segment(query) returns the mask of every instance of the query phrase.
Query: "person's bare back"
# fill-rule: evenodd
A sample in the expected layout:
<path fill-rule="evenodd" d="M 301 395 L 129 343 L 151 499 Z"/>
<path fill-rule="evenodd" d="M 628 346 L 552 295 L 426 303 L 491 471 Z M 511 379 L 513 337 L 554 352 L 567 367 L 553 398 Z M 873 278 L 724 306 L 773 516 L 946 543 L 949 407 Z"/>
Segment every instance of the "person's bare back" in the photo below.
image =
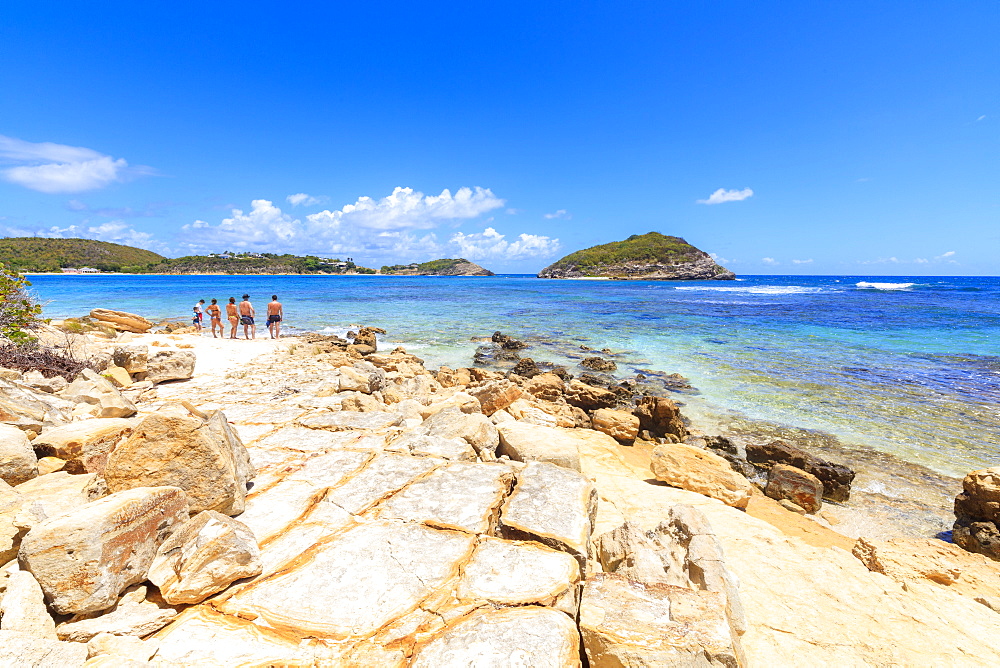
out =
<path fill-rule="evenodd" d="M 267 304 L 267 323 L 271 338 L 280 338 L 280 325 L 283 318 L 283 306 L 277 299 L 277 295 L 272 295 L 272 301 Z"/>

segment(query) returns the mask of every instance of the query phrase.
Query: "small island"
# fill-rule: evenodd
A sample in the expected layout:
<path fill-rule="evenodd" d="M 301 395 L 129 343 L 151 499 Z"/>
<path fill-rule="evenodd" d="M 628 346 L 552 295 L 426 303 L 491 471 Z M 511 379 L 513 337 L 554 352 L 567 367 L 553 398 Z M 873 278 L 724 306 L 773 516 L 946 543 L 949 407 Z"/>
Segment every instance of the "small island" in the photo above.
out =
<path fill-rule="evenodd" d="M 622 241 L 603 244 L 571 253 L 539 272 L 538 278 L 598 278 L 646 280 L 735 280 L 735 274 L 715 262 L 708 254 L 689 244 L 683 238 L 650 232 L 642 235 L 633 235 Z"/>
<path fill-rule="evenodd" d="M 380 273 L 384 275 L 423 276 L 495 276 L 494 272 L 488 270 L 463 258 L 439 259 L 421 263 L 414 263 L 407 265 L 394 265 L 381 267 Z"/>

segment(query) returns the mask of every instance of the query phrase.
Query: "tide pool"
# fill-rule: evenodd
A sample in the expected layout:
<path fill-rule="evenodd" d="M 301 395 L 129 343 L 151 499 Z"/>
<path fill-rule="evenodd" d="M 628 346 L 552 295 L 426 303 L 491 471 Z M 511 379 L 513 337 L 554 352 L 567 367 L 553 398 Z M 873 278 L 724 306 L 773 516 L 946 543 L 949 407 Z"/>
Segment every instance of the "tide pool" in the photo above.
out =
<path fill-rule="evenodd" d="M 578 374 L 579 346 L 612 349 L 622 377 L 648 369 L 687 376 L 700 394 L 680 397 L 694 414 L 731 413 L 783 425 L 819 430 L 837 436 L 845 446 L 871 448 L 955 477 L 1000 461 L 1000 279 L 974 277 L 838 277 L 748 276 L 734 282 L 560 281 L 521 276 L 470 278 L 352 276 L 30 276 L 48 318 L 80 316 L 97 307 L 136 312 L 152 319 L 188 319 L 197 299 L 240 297 L 246 291 L 260 313 L 273 293 L 285 304 L 287 331 L 345 332 L 352 324 L 384 326 L 388 343 L 400 343 L 433 366 L 470 366 L 477 344 L 469 339 L 501 330 L 533 345 L 521 353 L 539 361 L 567 364 Z"/>

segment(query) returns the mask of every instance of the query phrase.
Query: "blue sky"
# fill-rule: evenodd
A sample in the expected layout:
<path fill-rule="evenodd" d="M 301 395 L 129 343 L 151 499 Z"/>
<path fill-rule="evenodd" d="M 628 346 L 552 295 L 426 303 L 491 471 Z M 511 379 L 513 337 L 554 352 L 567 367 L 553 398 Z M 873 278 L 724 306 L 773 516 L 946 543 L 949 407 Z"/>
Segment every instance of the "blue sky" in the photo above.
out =
<path fill-rule="evenodd" d="M 567 252 L 650 230 L 682 236 L 738 273 L 899 275 L 1000 274 L 1000 5 L 991 0 L 962 2 L 466 3 L 169 3 L 43 3 L 12 0 L 0 10 L 0 235 L 86 236 L 147 247 L 172 255 L 235 249 L 347 256 L 370 266 L 461 255 L 501 272 L 534 272 Z"/>

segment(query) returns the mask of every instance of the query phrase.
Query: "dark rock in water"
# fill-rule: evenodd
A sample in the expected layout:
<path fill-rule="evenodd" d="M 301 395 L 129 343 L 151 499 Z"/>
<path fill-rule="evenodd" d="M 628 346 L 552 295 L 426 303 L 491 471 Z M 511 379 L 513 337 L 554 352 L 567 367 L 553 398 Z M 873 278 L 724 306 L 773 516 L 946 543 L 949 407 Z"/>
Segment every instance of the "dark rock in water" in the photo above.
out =
<path fill-rule="evenodd" d="M 952 533 L 955 543 L 968 551 L 983 554 L 995 560 L 1000 560 L 1000 494 L 1000 466 L 969 473 L 963 481 L 963 492 L 956 497 L 954 507 L 956 518 Z"/>
<path fill-rule="evenodd" d="M 611 360 L 607 360 L 600 357 L 595 356 L 586 358 L 579 364 L 586 368 L 597 371 L 606 371 L 608 372 L 617 370 L 617 366 L 615 362 Z"/>
<path fill-rule="evenodd" d="M 769 469 L 775 464 L 784 464 L 798 468 L 818 478 L 823 484 L 823 498 L 833 501 L 843 502 L 849 500 L 851 484 L 855 477 L 855 472 L 848 466 L 829 462 L 806 452 L 784 441 L 778 440 L 765 444 L 748 444 L 746 448 L 747 460 L 761 468 Z"/>
<path fill-rule="evenodd" d="M 364 345 L 366 346 L 377 347 L 376 337 L 376 333 L 384 333 L 385 330 L 378 328 L 362 327 L 357 333 L 354 338 L 354 343 L 357 345 Z"/>
<path fill-rule="evenodd" d="M 747 461 L 745 456 L 741 455 L 739 446 L 729 439 L 723 436 L 705 436 L 706 448 L 727 460 L 733 470 L 750 479 L 757 477 L 758 469 Z"/>
<path fill-rule="evenodd" d="M 582 351 L 590 351 L 593 349 L 588 346 L 584 345 L 580 345 L 579 348 Z"/>
<path fill-rule="evenodd" d="M 615 380 L 612 376 L 604 374 L 600 375 L 597 375 L 589 373 L 582 373 L 579 377 L 580 381 L 592 386 L 601 387 L 607 387 L 614 384 Z"/>
<path fill-rule="evenodd" d="M 521 341 L 511 338 L 509 338 L 501 344 L 503 349 L 512 350 L 518 350 L 526 348 L 528 344 L 526 344 Z"/>
<path fill-rule="evenodd" d="M 542 373 L 535 362 L 530 358 L 522 358 L 514 367 L 512 370 L 513 373 L 526 378 L 531 378 Z"/>
<path fill-rule="evenodd" d="M 729 439 L 723 436 L 706 436 L 707 447 L 717 452 L 724 452 L 735 455 L 739 455 L 739 447 Z"/>
<path fill-rule="evenodd" d="M 494 344 L 487 344 L 478 347 L 474 354 L 474 363 L 478 365 L 485 366 L 496 365 L 503 362 L 516 362 L 520 360 L 520 356 L 517 352 L 503 349 L 499 346 Z"/>
<path fill-rule="evenodd" d="M 565 367 L 561 366 L 555 366 L 548 371 L 557 376 L 565 382 L 568 382 L 574 378 Z"/>
<path fill-rule="evenodd" d="M 634 413 L 640 420 L 640 429 L 644 429 L 656 436 L 664 436 L 671 434 L 682 440 L 687 436 L 687 430 L 682 419 L 680 411 L 676 404 L 670 399 L 663 397 L 642 397 L 637 403 Z"/>
<path fill-rule="evenodd" d="M 501 349 L 494 354 L 494 359 L 499 362 L 515 362 L 521 360 L 520 356 L 516 351 Z"/>
<path fill-rule="evenodd" d="M 511 338 L 499 331 L 495 331 L 491 338 L 492 342 L 496 343 L 501 344 L 505 342 Z"/>

